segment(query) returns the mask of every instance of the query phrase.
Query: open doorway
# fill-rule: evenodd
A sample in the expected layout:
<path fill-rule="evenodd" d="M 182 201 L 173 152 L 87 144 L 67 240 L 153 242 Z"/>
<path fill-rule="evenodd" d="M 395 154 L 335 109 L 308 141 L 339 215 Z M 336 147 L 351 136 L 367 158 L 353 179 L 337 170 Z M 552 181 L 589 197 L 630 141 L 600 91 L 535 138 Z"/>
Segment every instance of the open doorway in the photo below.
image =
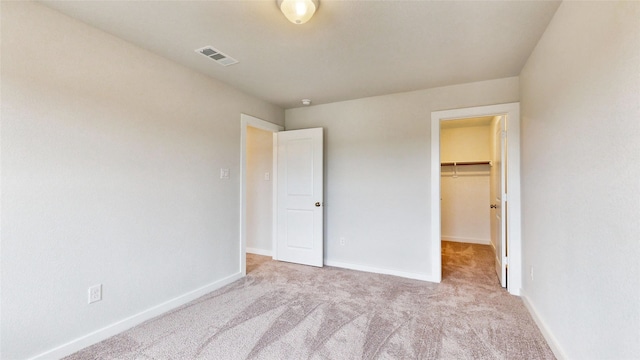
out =
<path fill-rule="evenodd" d="M 493 116 L 454 120 L 441 123 L 440 131 L 441 167 L 441 240 L 455 242 L 490 245 L 490 209 L 489 205 L 490 197 L 490 170 L 492 161 L 491 142 L 491 124 Z"/>
<path fill-rule="evenodd" d="M 240 179 L 241 183 L 240 216 L 241 220 L 240 235 L 240 272 L 246 276 L 248 265 L 253 265 L 262 258 L 256 258 L 247 263 L 247 252 L 259 257 L 261 256 L 272 257 L 274 233 L 273 225 L 274 213 L 274 155 L 273 142 L 274 133 L 282 131 L 284 127 L 241 113 L 241 170 Z"/>
<path fill-rule="evenodd" d="M 506 278 L 509 270 L 506 265 L 508 240 L 501 227 L 507 220 L 503 210 L 502 194 L 506 192 L 506 183 L 501 175 L 507 170 L 502 157 L 506 158 L 506 150 L 503 145 L 502 129 L 505 122 L 504 115 L 445 120 L 440 123 L 441 193 L 441 246 L 443 259 L 442 272 L 443 278 L 447 278 L 451 270 L 458 268 L 450 266 L 452 262 L 467 262 L 467 271 L 490 272 L 495 268 L 495 276 L 502 287 L 506 287 Z M 480 261 L 481 257 L 489 261 Z"/>
<path fill-rule="evenodd" d="M 241 190 L 240 201 L 241 205 L 240 248 L 240 271 L 243 276 L 247 274 L 247 252 L 260 256 L 268 256 L 276 260 L 321 267 L 323 263 L 323 129 L 317 128 L 284 131 L 283 127 L 247 115 L 241 114 Z M 278 172 L 285 176 L 278 182 Z"/>
<path fill-rule="evenodd" d="M 272 132 L 249 126 L 247 126 L 247 143 L 246 148 L 247 154 L 245 182 L 246 190 L 246 252 L 267 256 L 272 256 L 272 250 L 273 188 L 272 184 L 273 168 L 273 145 Z"/>
<path fill-rule="evenodd" d="M 249 126 L 247 130 L 246 153 L 247 154 L 245 179 L 246 193 L 246 270 L 248 274 L 261 263 L 273 256 L 272 248 L 273 218 L 273 188 L 272 184 L 273 168 L 273 132 Z"/>
<path fill-rule="evenodd" d="M 433 277 L 438 281 L 442 279 L 442 261 L 441 254 L 443 237 L 460 241 L 491 244 L 491 239 L 500 238 L 500 242 L 494 242 L 497 274 L 502 284 L 514 295 L 520 295 L 522 273 L 521 268 L 519 151 L 519 103 L 479 107 L 433 112 L 431 127 L 431 170 L 432 178 L 431 189 L 432 251 Z M 452 134 L 441 134 L 441 125 L 446 129 L 464 128 L 465 122 L 476 125 L 483 121 L 488 127 L 478 131 L 483 133 L 483 138 L 494 139 L 484 143 L 482 151 L 478 151 L 468 138 L 464 146 L 453 146 L 452 150 L 447 150 L 447 137 Z M 448 204 L 443 207 L 441 198 L 457 186 L 466 190 L 483 187 L 482 193 L 476 197 L 475 210 L 470 205 Z M 491 173 L 499 168 L 503 178 L 497 199 L 501 204 L 495 204 L 496 197 L 491 192 Z M 499 143 L 503 154 L 509 153 L 509 158 L 500 156 L 497 160 L 491 143 Z M 487 219 L 492 218 L 501 221 L 498 238 Z M 482 224 L 470 222 L 459 224 L 470 219 L 468 215 L 464 216 L 465 211 L 482 220 Z M 463 212 L 461 219 L 451 220 L 450 215 Z M 457 193 L 458 199 L 468 200 L 471 195 Z M 505 256 L 507 239 L 509 243 L 509 257 Z M 502 124 L 500 130 L 496 134 L 496 124 Z M 508 207 L 506 186 L 509 182 Z M 509 266 L 509 277 L 506 276 L 506 266 Z M 464 186 L 464 182 L 476 184 Z M 488 243 L 486 234 L 491 234 Z M 443 181 L 444 174 L 450 176 Z M 469 235 L 470 231 L 475 231 L 475 235 Z M 455 236 L 450 235 L 453 230 Z"/>

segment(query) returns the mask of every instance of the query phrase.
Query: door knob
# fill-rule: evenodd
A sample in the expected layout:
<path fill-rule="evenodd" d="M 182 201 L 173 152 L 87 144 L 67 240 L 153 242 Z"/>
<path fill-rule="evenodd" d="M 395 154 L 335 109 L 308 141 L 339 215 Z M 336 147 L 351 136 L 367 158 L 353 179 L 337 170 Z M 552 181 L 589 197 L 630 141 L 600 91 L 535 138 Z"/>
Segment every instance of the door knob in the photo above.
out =
<path fill-rule="evenodd" d="M 491 204 L 490 207 L 491 208 L 497 209 L 497 205 L 495 204 Z"/>
<path fill-rule="evenodd" d="M 320 207 L 321 205 L 321 203 L 320 202 L 316 202 L 315 205 L 316 207 Z"/>

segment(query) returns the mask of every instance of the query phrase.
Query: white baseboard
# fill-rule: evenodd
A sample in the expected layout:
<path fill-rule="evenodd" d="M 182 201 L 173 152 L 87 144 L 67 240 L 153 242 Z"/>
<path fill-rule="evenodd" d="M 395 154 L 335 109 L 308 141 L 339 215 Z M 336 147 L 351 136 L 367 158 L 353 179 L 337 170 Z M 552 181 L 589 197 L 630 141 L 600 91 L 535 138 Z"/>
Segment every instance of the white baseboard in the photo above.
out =
<path fill-rule="evenodd" d="M 490 245 L 490 239 L 473 238 L 461 237 L 442 235 L 441 238 L 443 241 L 460 242 L 465 243 L 469 243 L 485 245 Z"/>
<path fill-rule="evenodd" d="M 259 255 L 268 256 L 272 257 L 273 255 L 272 251 L 270 250 L 261 249 L 249 247 L 246 247 L 246 252 L 249 253 Z"/>
<path fill-rule="evenodd" d="M 568 359 L 565 353 L 560 346 L 557 340 L 553 335 L 544 321 L 540 317 L 534 306 L 524 292 L 524 290 L 521 290 L 521 298 L 524 302 L 525 306 L 531 315 L 534 321 L 537 325 L 552 351 L 557 359 L 560 360 Z"/>
<path fill-rule="evenodd" d="M 330 260 L 325 259 L 324 264 L 330 266 L 353 270 L 363 271 L 366 272 L 397 276 L 406 278 L 419 280 L 433 282 L 439 282 L 435 277 L 425 274 L 416 273 L 400 271 L 396 270 L 379 268 L 356 264 L 346 263 Z"/>
<path fill-rule="evenodd" d="M 97 343 L 118 334 L 146 321 L 185 304 L 215 290 L 216 290 L 241 278 L 243 274 L 237 273 L 172 299 L 100 329 L 55 348 L 35 356 L 30 360 L 58 359 L 72 354 L 84 348 Z"/>

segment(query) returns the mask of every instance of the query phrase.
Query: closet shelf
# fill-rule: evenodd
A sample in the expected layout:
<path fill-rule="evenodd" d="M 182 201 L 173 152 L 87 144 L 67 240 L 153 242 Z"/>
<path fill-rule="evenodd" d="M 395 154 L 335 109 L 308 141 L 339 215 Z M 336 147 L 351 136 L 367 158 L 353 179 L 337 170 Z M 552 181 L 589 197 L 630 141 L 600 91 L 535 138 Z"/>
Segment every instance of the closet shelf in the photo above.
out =
<path fill-rule="evenodd" d="M 473 165 L 491 165 L 491 161 L 464 161 L 460 162 L 445 162 L 441 163 L 441 166 L 454 166 Z"/>

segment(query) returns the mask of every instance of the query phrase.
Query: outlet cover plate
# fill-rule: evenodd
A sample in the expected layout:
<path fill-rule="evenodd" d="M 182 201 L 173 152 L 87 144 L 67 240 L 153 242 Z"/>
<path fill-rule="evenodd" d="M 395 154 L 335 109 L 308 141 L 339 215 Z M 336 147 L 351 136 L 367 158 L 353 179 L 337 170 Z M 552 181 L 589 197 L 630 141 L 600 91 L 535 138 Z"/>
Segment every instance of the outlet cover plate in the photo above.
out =
<path fill-rule="evenodd" d="M 102 286 L 103 285 L 100 284 L 92 286 L 88 289 L 88 303 L 90 304 L 102 300 Z"/>

